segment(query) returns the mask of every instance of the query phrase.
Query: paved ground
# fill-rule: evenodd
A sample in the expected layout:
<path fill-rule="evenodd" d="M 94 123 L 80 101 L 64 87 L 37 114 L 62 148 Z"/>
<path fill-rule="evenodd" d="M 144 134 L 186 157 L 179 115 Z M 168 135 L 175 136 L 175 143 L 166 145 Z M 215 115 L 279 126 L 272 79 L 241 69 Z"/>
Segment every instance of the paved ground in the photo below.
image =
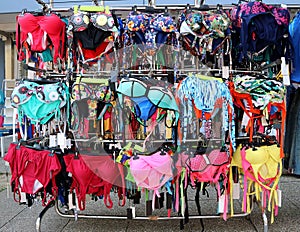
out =
<path fill-rule="evenodd" d="M 102 219 L 89 219 L 79 218 L 77 222 L 72 218 L 63 218 L 57 214 L 53 206 L 46 213 L 42 219 L 40 227 L 41 231 L 65 232 L 78 231 L 165 231 L 180 231 L 178 220 L 153 221 L 149 220 L 124 220 Z M 5 173 L 7 170 L 2 159 L 0 159 L 0 189 L 0 232 L 20 232 L 31 232 L 36 231 L 36 220 L 38 216 L 43 209 L 40 202 L 37 202 L 30 208 L 24 205 L 18 205 L 13 199 L 11 193 L 7 191 L 7 179 Z M 273 224 L 269 224 L 268 231 L 290 231 L 300 231 L 300 179 L 295 177 L 287 176 L 283 176 L 280 183 L 280 187 L 282 190 L 282 206 Z M 263 231 L 263 223 L 260 208 L 256 205 L 250 217 L 243 217 L 229 218 L 226 222 L 219 218 L 213 219 L 204 219 L 205 231 Z M 126 214 L 126 207 L 120 208 L 115 205 L 112 210 L 106 210 L 101 201 L 94 202 L 88 201 L 86 213 L 94 214 L 98 213 L 114 215 Z M 205 196 L 201 201 L 203 214 L 214 214 L 216 211 L 216 204 L 214 196 L 208 199 Z M 201 231 L 201 227 L 199 219 L 192 219 L 185 227 L 183 231 Z M 192 192 L 189 196 L 190 212 L 196 214 L 196 208 L 193 199 L 194 196 Z M 143 213 L 144 209 L 143 204 L 137 210 L 138 213 Z M 235 207 L 238 211 L 241 203 L 237 201 Z M 166 216 L 164 211 L 156 213 Z"/>

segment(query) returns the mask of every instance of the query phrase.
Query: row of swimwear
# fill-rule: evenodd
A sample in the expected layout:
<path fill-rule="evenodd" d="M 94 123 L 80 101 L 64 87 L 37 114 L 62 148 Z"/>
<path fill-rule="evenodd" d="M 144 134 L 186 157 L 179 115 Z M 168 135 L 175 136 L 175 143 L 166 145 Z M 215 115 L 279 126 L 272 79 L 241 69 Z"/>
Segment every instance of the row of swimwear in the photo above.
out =
<path fill-rule="evenodd" d="M 181 43 L 182 48 L 203 59 L 206 55 L 213 56 L 221 52 L 228 54 L 231 47 L 235 48 L 232 53 L 238 61 L 236 64 L 241 63 L 241 59 L 248 56 L 247 52 L 258 53 L 260 57 L 255 57 L 255 62 L 261 63 L 265 62 L 270 63 L 283 56 L 288 55 L 288 37 L 290 15 L 287 9 L 276 7 L 259 2 L 251 2 L 242 4 L 227 11 L 223 9 L 203 11 L 188 9 L 183 10 L 175 17 L 169 13 L 161 13 L 155 14 L 151 13 L 134 11 L 130 12 L 125 21 L 108 10 L 102 7 L 90 6 L 74 6 L 72 15 L 68 17 L 63 17 L 53 12 L 42 13 L 26 12 L 17 16 L 16 43 L 19 60 L 33 61 L 42 64 L 52 60 L 54 64 L 64 64 L 68 60 L 75 65 L 87 63 L 92 64 L 105 56 L 111 62 L 112 57 L 107 55 L 115 49 L 122 48 L 130 45 L 139 44 L 142 52 L 157 51 L 165 44 L 171 45 L 174 51 L 178 49 Z M 128 51 L 124 49 L 125 57 Z M 31 56 L 34 52 L 38 56 Z M 226 43 L 226 48 L 221 47 Z M 135 52 L 129 49 L 129 53 Z"/>
<path fill-rule="evenodd" d="M 153 191 L 153 210 L 155 198 L 161 196 L 161 192 L 165 190 L 172 196 L 174 210 L 179 211 L 178 204 L 181 199 L 180 192 L 190 185 L 195 187 L 197 183 L 203 182 L 215 184 L 219 198 L 224 190 L 229 195 L 233 189 L 228 188 L 238 176 L 232 177 L 230 169 L 235 168 L 244 177 L 239 179 L 244 187 L 244 200 L 243 211 L 249 210 L 248 200 L 249 194 L 255 193 L 259 201 L 261 191 L 266 196 L 264 205 L 268 200 L 269 209 L 278 207 L 277 195 L 273 192 L 278 189 L 278 183 L 281 173 L 281 160 L 279 148 L 275 142 L 270 142 L 254 146 L 240 145 L 231 158 L 227 148 L 215 149 L 207 148 L 203 153 L 195 153 L 186 151 L 176 152 L 165 146 L 157 151 L 150 154 L 135 153 L 132 148 L 126 152 L 134 153 L 123 165 L 115 160 L 112 153 L 102 153 L 85 154 L 69 151 L 64 153 L 59 150 L 40 150 L 24 144 L 11 144 L 4 159 L 9 163 L 12 175 L 11 180 L 16 201 L 18 202 L 21 193 L 27 193 L 33 197 L 38 196 L 42 191 L 44 206 L 57 197 L 64 204 L 68 204 L 68 194 L 75 191 L 79 209 L 84 211 L 86 203 L 86 194 L 101 197 L 108 208 L 113 208 L 113 203 L 111 196 L 112 190 L 118 194 L 120 207 L 125 205 L 125 199 L 139 190 Z M 248 189 L 247 185 L 253 187 Z"/>

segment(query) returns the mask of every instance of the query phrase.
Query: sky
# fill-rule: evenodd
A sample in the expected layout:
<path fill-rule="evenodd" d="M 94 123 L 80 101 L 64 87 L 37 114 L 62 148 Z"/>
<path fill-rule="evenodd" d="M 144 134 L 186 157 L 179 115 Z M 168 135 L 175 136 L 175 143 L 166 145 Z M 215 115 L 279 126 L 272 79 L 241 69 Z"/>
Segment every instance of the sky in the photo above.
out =
<path fill-rule="evenodd" d="M 37 10 L 42 7 L 38 4 L 37 4 L 36 0 L 0 0 L 1 6 L 0 13 L 13 12 L 20 12 L 24 9 L 31 10 Z M 107 5 L 118 6 L 125 6 L 140 5 L 147 4 L 147 0 L 108 0 L 104 3 Z M 156 0 L 156 5 L 164 5 L 168 4 L 177 5 L 177 4 L 184 5 L 188 3 L 193 4 L 195 0 Z M 71 7 L 77 4 L 73 2 L 69 3 L 65 3 L 71 0 L 54 0 L 54 8 L 60 8 Z M 265 3 L 270 4 L 299 4 L 300 0 L 264 0 Z M 226 5 L 238 2 L 238 0 L 219 0 L 218 3 Z M 206 0 L 204 4 L 212 5 L 216 5 L 216 0 Z M 72 0 L 80 2 L 81 2 L 81 5 L 85 5 L 92 4 L 92 1 L 88 2 L 89 1 Z M 47 4 L 50 0 L 44 0 Z"/>

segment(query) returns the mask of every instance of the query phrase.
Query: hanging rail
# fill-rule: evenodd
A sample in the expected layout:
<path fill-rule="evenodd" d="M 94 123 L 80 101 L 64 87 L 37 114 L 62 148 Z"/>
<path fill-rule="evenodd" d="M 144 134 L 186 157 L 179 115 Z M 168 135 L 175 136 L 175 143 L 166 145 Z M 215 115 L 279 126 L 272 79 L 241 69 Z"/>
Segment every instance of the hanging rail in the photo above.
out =
<path fill-rule="evenodd" d="M 168 7 L 168 10 L 181 10 L 185 9 L 187 5 L 186 4 L 178 5 L 174 5 L 170 4 L 170 5 L 156 5 L 152 8 L 164 10 L 166 6 Z M 132 10 L 132 6 L 126 6 L 122 5 L 124 6 L 110 6 L 110 10 L 121 11 L 128 11 L 128 12 Z M 300 4 L 285 4 L 285 7 L 288 9 L 300 9 Z M 62 8 L 53 8 L 50 10 L 60 12 L 66 11 L 66 12 L 70 10 L 70 8 L 60 7 Z M 234 8 L 234 4 L 224 4 L 226 5 L 222 5 L 222 8 L 227 10 L 232 8 L 233 6 Z M 149 6 L 142 5 L 137 7 L 138 10 L 144 10 Z M 218 7 L 218 5 L 209 5 L 209 8 L 212 9 L 217 9 Z M 274 6 L 281 7 L 281 4 L 271 4 Z M 193 8 L 197 8 L 197 5 L 190 5 L 192 9 Z M 54 4 L 55 4 L 55 0 L 54 1 L 52 0 L 51 3 Z M 36 0 L 36 1 L 40 1 L 45 4 L 44 2 L 40 0 Z"/>
<path fill-rule="evenodd" d="M 44 1 L 40 0 L 36 0 L 37 3 L 41 5 L 42 5 L 43 8 L 41 9 L 45 12 L 49 10 L 49 8 L 48 6 Z"/>

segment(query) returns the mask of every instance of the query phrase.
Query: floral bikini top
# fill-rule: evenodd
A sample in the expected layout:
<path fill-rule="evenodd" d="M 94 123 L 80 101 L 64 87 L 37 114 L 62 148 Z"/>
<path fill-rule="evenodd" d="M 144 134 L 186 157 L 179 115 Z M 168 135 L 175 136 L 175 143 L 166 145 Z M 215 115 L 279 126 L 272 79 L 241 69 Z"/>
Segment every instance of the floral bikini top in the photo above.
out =
<path fill-rule="evenodd" d="M 41 83 L 29 81 L 20 81 L 16 86 L 13 91 L 11 96 L 12 106 L 18 109 L 19 119 L 22 120 L 24 114 L 31 119 L 33 123 L 38 122 L 44 124 L 48 122 L 52 117 L 59 118 L 60 114 L 60 109 L 67 105 L 69 95 L 68 88 L 65 84 L 61 82 L 53 83 Z"/>
<path fill-rule="evenodd" d="M 160 44 L 164 44 L 167 40 L 168 35 L 171 33 L 176 33 L 177 31 L 176 23 L 174 21 L 171 16 L 166 15 L 162 14 L 159 14 L 153 17 L 150 14 L 137 12 L 130 12 L 127 17 L 125 30 L 128 32 L 135 32 L 137 36 L 135 43 L 140 44 L 146 44 L 146 49 L 151 49 L 159 47 Z"/>

